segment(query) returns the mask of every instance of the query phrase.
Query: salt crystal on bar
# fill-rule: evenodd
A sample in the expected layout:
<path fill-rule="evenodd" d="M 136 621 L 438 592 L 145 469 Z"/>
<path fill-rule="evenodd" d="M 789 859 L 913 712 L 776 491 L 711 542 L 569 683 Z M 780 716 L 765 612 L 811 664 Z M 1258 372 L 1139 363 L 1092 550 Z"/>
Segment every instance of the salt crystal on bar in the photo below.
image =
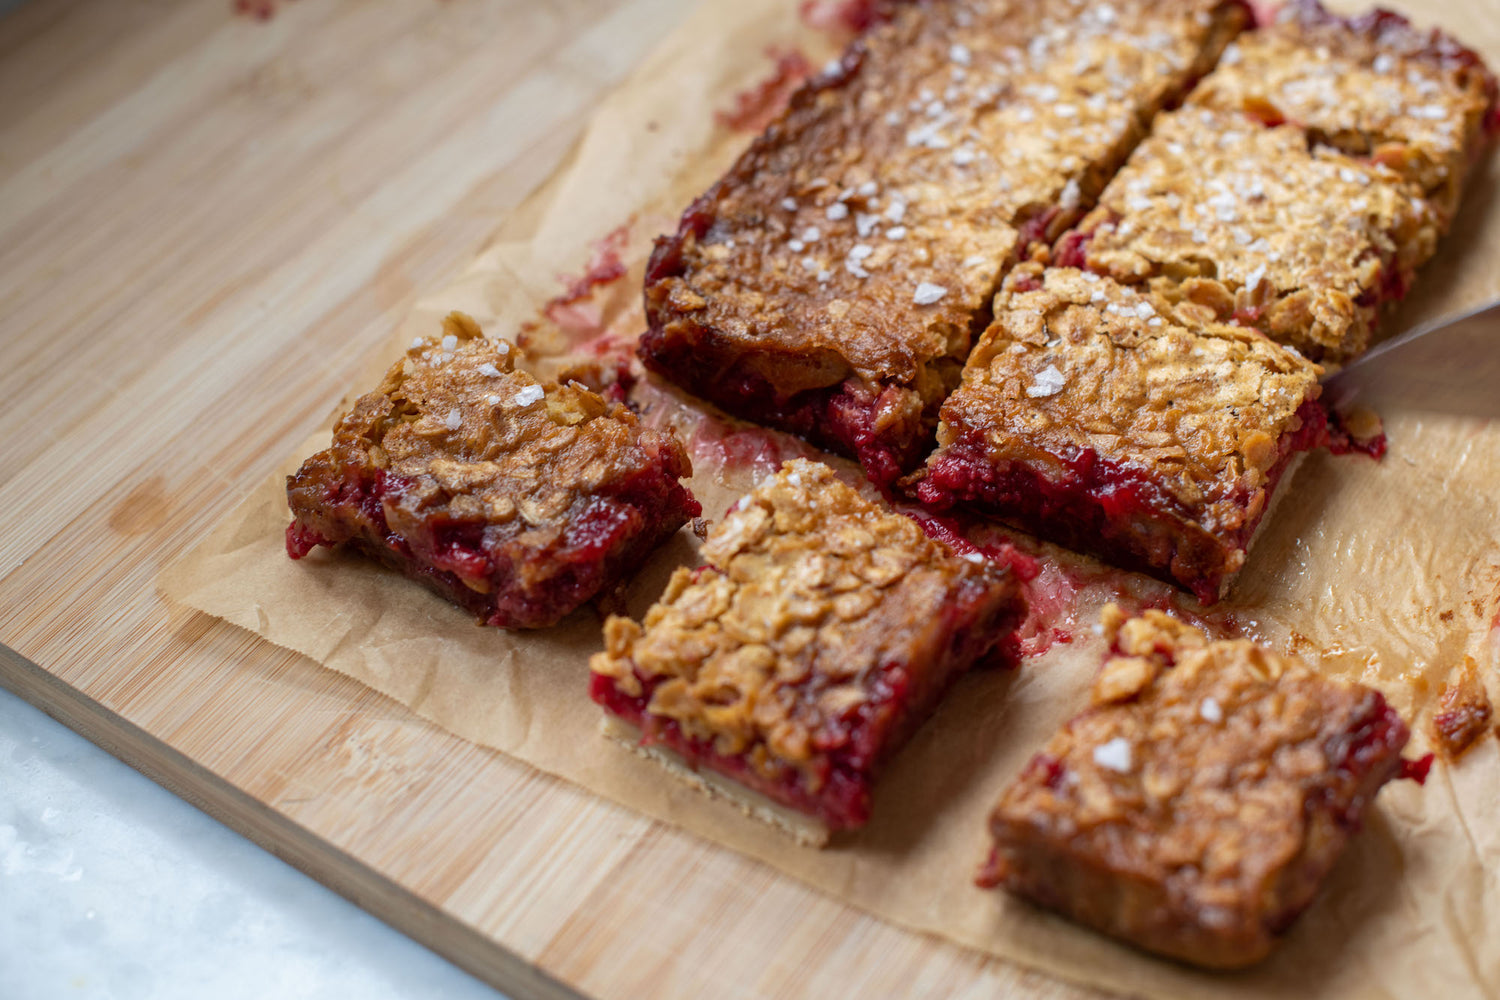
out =
<path fill-rule="evenodd" d="M 825 213 L 827 218 L 832 221 L 839 221 L 845 219 L 849 214 L 848 206 L 841 202 L 836 202 L 829 205 Z"/>
<path fill-rule="evenodd" d="M 788 211 L 795 211 L 797 208 L 797 203 L 795 199 L 790 197 L 782 198 L 781 206 Z"/>
<path fill-rule="evenodd" d="M 425 346 L 425 342 L 423 338 L 419 336 L 414 338 L 410 345 L 409 350 L 415 350 L 420 349 Z"/>
<path fill-rule="evenodd" d="M 501 373 L 497 367 L 492 363 L 487 362 L 477 366 L 477 371 L 482 375 L 489 377 L 499 377 Z"/>
<path fill-rule="evenodd" d="M 1129 773 L 1133 767 L 1133 757 L 1130 743 L 1122 737 L 1116 737 L 1093 749 L 1093 759 L 1098 766 L 1121 773 Z"/>
<path fill-rule="evenodd" d="M 485 395 L 485 401 L 487 405 L 494 406 L 498 405 L 500 402 L 500 396 L 493 394 Z"/>
<path fill-rule="evenodd" d="M 967 47 L 961 44 L 955 44 L 950 47 L 949 53 L 949 57 L 952 62 L 962 66 L 968 66 L 971 61 L 971 52 Z"/>
<path fill-rule="evenodd" d="M 517 405 L 524 406 L 530 405 L 543 399 L 545 392 L 541 386 L 535 385 L 522 388 L 515 394 L 514 401 Z"/>
<path fill-rule="evenodd" d="M 459 409 L 453 408 L 447 414 L 445 420 L 445 425 L 450 431 L 457 430 L 462 426 L 462 417 Z"/>
<path fill-rule="evenodd" d="M 502 355 L 507 355 L 510 351 L 510 344 L 504 341 L 498 341 L 495 346 L 498 353 Z"/>
<path fill-rule="evenodd" d="M 441 343 L 442 349 L 446 352 L 452 352 L 456 350 L 459 341 L 455 335 L 450 334 L 443 337 Z"/>
<path fill-rule="evenodd" d="M 1066 378 L 1055 365 L 1050 365 L 1036 375 L 1034 383 L 1026 389 L 1027 396 L 1033 398 L 1042 398 L 1049 397 L 1061 392 L 1066 382 Z"/>
<path fill-rule="evenodd" d="M 1199 714 L 1203 719 L 1212 723 L 1222 722 L 1223 716 L 1222 709 L 1218 702 L 1212 697 L 1207 697 L 1200 703 Z"/>
<path fill-rule="evenodd" d="M 936 303 L 947 294 L 948 288 L 924 281 L 918 284 L 913 296 L 913 301 L 919 305 L 927 305 Z"/>

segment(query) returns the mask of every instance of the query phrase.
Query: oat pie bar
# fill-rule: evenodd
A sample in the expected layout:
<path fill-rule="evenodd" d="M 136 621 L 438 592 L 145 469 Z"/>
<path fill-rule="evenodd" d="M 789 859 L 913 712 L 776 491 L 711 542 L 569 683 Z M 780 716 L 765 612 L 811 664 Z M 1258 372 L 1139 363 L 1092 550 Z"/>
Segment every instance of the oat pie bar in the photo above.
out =
<path fill-rule="evenodd" d="M 439 337 L 417 339 L 376 390 L 361 397 L 335 427 L 332 447 L 311 457 L 287 481 L 292 520 L 285 535 L 288 554 L 300 559 L 318 545 L 346 547 L 363 552 L 426 584 L 492 625 L 516 629 L 549 626 L 628 574 L 644 556 L 701 510 L 679 480 L 692 472 L 690 462 L 677 436 L 642 428 L 633 413 L 578 385 L 541 384 L 514 367 L 515 350 L 505 340 L 486 338 L 472 319 L 456 312 L 447 317 Z"/>
<path fill-rule="evenodd" d="M 1299 453 L 1328 442 L 1327 416 L 1318 404 L 1320 368 L 1248 328 L 1215 322 L 1208 310 L 1189 304 L 1176 307 L 1137 289 L 1089 272 L 1029 263 L 1014 270 L 997 300 L 995 322 L 976 345 L 961 386 L 943 406 L 938 448 L 915 482 L 916 496 L 934 509 L 962 507 L 984 511 L 1050 540 L 1180 584 L 1208 604 L 1218 599 L 1243 565 L 1251 540 L 1290 461 Z"/>
<path fill-rule="evenodd" d="M 1477 54 L 1439 30 L 1420 31 L 1399 15 L 1380 8 L 1352 18 L 1337 17 L 1313 0 L 1292 0 L 1280 7 L 1271 24 L 1242 36 L 1225 53 L 1218 68 L 1192 95 L 1192 105 L 1245 113 L 1271 125 L 1289 123 L 1305 131 L 1311 141 L 1388 167 L 1411 183 L 1433 205 L 1446 225 L 1458 205 L 1465 178 L 1500 123 L 1496 116 L 1496 83 Z"/>
<path fill-rule="evenodd" d="M 705 790 L 726 795 L 751 814 L 782 827 L 804 842 L 821 843 L 831 831 L 861 826 L 870 814 L 872 785 L 882 766 L 926 719 L 950 682 L 1009 637 L 1024 613 L 1024 601 L 1010 572 L 986 560 L 961 558 L 928 537 L 914 521 L 869 502 L 820 464 L 796 459 L 735 505 L 706 539 L 704 567 L 678 570 L 642 623 L 614 616 L 605 625 L 605 650 L 592 658 L 591 696 L 606 710 L 606 730 Z"/>
<path fill-rule="evenodd" d="M 1424 776 L 1426 764 L 1402 761 L 1408 728 L 1380 693 L 1362 685 L 1324 679 L 1296 659 L 1280 656 L 1245 640 L 1217 642 L 1157 611 L 1127 620 L 1113 605 L 1104 613 L 1112 650 L 1093 686 L 1091 705 L 1062 728 L 1005 791 L 990 820 L 994 849 L 980 876 L 980 885 L 999 885 L 1091 927 L 1153 952 L 1210 968 L 1240 968 L 1262 959 L 1313 898 L 1354 834 L 1382 785 L 1398 775 Z"/>
<path fill-rule="evenodd" d="M 1048 243 L 1080 217 L 1148 128 L 1154 112 L 1183 95 L 1248 20 L 1245 6 L 1225 0 L 1125 0 L 1018 4 L 1002 0 L 942 0 L 902 6 L 891 20 L 862 36 L 838 65 L 794 94 L 788 110 L 757 139 L 723 178 L 687 209 L 675 234 L 659 239 L 646 276 L 645 299 L 649 328 L 639 349 L 647 366 L 736 415 L 788 430 L 859 459 L 874 482 L 886 483 L 918 461 L 930 440 L 941 400 L 956 383 L 973 334 L 983 329 L 1000 277 L 1033 243 Z"/>
<path fill-rule="evenodd" d="M 1099 205 L 1076 231 L 1060 240 L 1057 263 L 1084 267 L 1126 282 L 1141 284 L 1172 300 L 1188 300 L 1210 307 L 1221 320 L 1251 326 L 1317 360 L 1342 361 L 1366 349 L 1383 305 L 1403 297 L 1418 267 L 1434 254 L 1442 227 L 1434 210 L 1398 174 L 1376 162 L 1309 146 L 1304 131 L 1293 125 L 1268 126 L 1238 113 L 1191 107 L 1159 116 L 1153 133 L 1105 190 Z"/>

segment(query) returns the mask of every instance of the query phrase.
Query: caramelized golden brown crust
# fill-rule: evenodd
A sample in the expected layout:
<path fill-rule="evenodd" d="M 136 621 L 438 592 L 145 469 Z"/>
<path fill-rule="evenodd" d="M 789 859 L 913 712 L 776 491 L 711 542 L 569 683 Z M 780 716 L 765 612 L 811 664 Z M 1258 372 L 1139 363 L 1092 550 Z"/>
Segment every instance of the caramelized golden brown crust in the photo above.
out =
<path fill-rule="evenodd" d="M 294 520 L 288 531 L 288 551 L 299 558 L 316 545 L 352 544 L 416 577 L 498 626 L 529 627 L 550 624 L 620 578 L 636 561 L 700 510 L 677 479 L 692 472 L 684 448 L 674 434 L 642 429 L 633 413 L 576 384 L 544 386 L 514 367 L 514 351 L 507 342 L 485 338 L 472 319 L 456 312 L 445 319 L 442 338 L 418 338 L 375 391 L 361 397 L 336 426 L 332 447 L 309 458 L 288 481 L 288 497 Z"/>
<path fill-rule="evenodd" d="M 1400 772 L 1408 730 L 1379 693 L 1363 686 L 1326 680 L 1301 664 L 1245 641 L 1209 642 L 1194 630 L 1157 611 L 1128 621 L 1113 607 L 1105 617 L 1114 651 L 1096 680 L 1091 706 L 1057 733 L 1004 795 L 990 819 L 996 848 L 980 882 L 1000 885 L 1137 946 L 1199 965 L 1228 969 L 1258 962 L 1311 901 L 1381 786 Z"/>
<path fill-rule="evenodd" d="M 1078 264 L 1127 282 L 1144 283 L 1172 301 L 1188 300 L 1211 308 L 1218 319 L 1248 324 L 1316 359 L 1343 360 L 1367 348 L 1382 304 L 1403 295 L 1417 268 L 1433 254 L 1443 225 L 1424 198 L 1387 167 L 1325 149 L 1309 151 L 1306 134 L 1293 124 L 1270 128 L 1239 113 L 1190 108 L 1159 116 L 1153 133 L 1110 184 L 1076 236 L 1064 237 L 1058 262 Z"/>
<path fill-rule="evenodd" d="M 784 116 L 761 135 L 724 178 L 688 210 L 676 235 L 660 240 L 647 276 L 646 305 L 650 328 L 641 352 L 652 367 L 737 414 L 798 431 L 855 454 L 860 434 L 900 438 L 901 459 L 913 458 L 910 439 L 931 431 L 936 405 L 951 387 L 1002 274 L 1033 239 L 1051 239 L 1078 218 L 1143 134 L 1152 115 L 1204 73 L 1246 18 L 1240 4 L 1219 1 L 1016 4 L 994 0 L 955 0 L 906 7 L 855 45 L 839 68 L 798 92 Z M 799 394 L 839 392 L 870 398 L 895 389 L 859 427 L 826 430 L 823 416 L 795 417 Z"/>
<path fill-rule="evenodd" d="M 916 490 L 922 501 L 941 507 L 969 503 L 1058 541 L 1111 557 L 1189 586 L 1204 600 L 1214 600 L 1244 563 L 1246 547 L 1291 453 L 1319 443 L 1323 413 L 1311 404 L 1319 397 L 1320 368 L 1247 328 L 1215 323 L 1191 304 L 1175 309 L 1162 300 L 1089 272 L 1027 264 L 1014 270 L 996 301 L 996 318 L 971 355 L 962 385 L 943 406 L 938 448 Z"/>
<path fill-rule="evenodd" d="M 709 565 L 696 570 L 679 569 L 642 623 L 614 616 L 605 624 L 605 650 L 592 659 L 595 700 L 693 763 L 708 766 L 777 801 L 821 819 L 832 829 L 859 826 L 869 813 L 869 784 L 880 765 L 925 718 L 950 681 L 1007 635 L 1022 614 L 1022 600 L 1009 574 L 987 562 L 961 559 L 927 537 L 914 521 L 867 502 L 823 465 L 798 459 L 745 498 L 713 529 L 703 550 Z"/>
<path fill-rule="evenodd" d="M 1476 54 L 1437 30 L 1419 31 L 1398 15 L 1380 9 L 1352 19 L 1339 19 L 1311 0 L 1294 0 L 1282 6 L 1272 25 L 1244 35 L 1225 53 L 1219 67 L 1192 95 L 1191 104 L 1223 110 L 1241 111 L 1272 124 L 1287 121 L 1307 131 L 1315 141 L 1392 168 L 1433 202 L 1446 228 L 1460 199 L 1464 178 L 1485 143 L 1486 118 L 1494 112 L 1495 83 Z"/>

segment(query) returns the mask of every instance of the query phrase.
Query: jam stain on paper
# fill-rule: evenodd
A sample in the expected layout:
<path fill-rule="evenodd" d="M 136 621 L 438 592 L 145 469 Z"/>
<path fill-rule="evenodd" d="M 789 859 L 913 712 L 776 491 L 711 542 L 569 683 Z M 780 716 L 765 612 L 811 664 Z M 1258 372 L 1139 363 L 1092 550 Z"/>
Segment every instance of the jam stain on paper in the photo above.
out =
<path fill-rule="evenodd" d="M 721 125 L 737 131 L 760 133 L 783 111 L 795 90 L 813 75 L 815 69 L 803 53 L 796 49 L 771 46 L 765 52 L 775 65 L 770 76 L 734 95 L 731 107 L 715 112 L 715 119 Z"/>

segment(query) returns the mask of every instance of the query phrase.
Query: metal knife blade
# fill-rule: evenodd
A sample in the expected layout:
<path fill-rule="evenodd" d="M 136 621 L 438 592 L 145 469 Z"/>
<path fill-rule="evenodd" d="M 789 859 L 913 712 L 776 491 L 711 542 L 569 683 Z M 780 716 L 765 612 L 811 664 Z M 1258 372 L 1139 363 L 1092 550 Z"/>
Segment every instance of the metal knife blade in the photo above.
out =
<path fill-rule="evenodd" d="M 1445 317 L 1422 325 L 1383 343 L 1325 379 L 1325 391 L 1333 405 L 1341 409 L 1357 403 L 1383 409 L 1393 406 L 1464 414 L 1489 419 L 1500 418 L 1500 300 L 1460 315 Z"/>

